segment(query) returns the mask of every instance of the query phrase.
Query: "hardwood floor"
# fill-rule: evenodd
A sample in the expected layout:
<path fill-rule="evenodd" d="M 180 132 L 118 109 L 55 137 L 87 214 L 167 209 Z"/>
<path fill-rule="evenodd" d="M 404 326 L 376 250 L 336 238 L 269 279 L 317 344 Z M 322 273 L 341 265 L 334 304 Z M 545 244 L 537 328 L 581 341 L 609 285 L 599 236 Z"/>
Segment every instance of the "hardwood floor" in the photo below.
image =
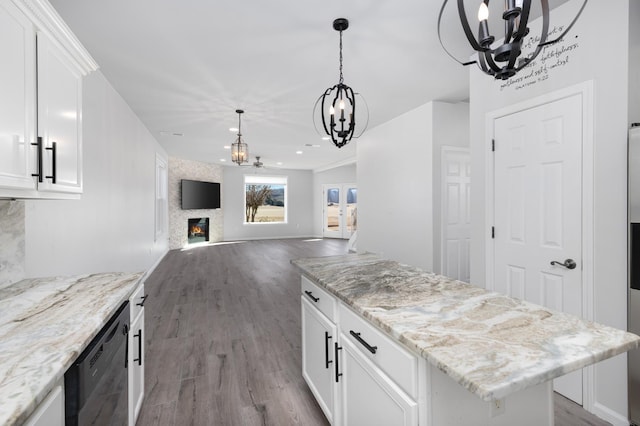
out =
<path fill-rule="evenodd" d="M 145 399 L 137 425 L 306 425 L 311 426 L 328 424 L 301 375 L 300 276 L 289 263 L 290 258 L 322 256 L 347 253 L 346 240 L 292 240 L 268 240 L 220 244 L 169 253 L 146 282 L 145 289 L 149 297 L 145 305 L 146 337 Z M 555 402 L 556 426 L 591 425 L 608 425 L 557 394 Z"/>

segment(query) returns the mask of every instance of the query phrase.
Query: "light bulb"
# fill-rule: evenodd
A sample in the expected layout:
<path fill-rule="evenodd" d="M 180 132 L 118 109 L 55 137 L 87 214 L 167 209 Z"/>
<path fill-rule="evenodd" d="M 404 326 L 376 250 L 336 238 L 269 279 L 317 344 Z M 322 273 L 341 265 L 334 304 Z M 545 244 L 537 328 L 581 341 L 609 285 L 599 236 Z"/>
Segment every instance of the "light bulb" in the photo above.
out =
<path fill-rule="evenodd" d="M 489 15 L 489 11 L 488 7 L 486 3 L 482 2 L 480 5 L 478 12 L 478 19 L 480 22 L 485 21 L 488 19 Z"/>
<path fill-rule="evenodd" d="M 335 114 L 335 110 L 332 104 L 329 109 L 329 111 L 330 115 L 334 115 Z"/>
<path fill-rule="evenodd" d="M 339 104 L 339 108 L 342 110 L 346 109 L 345 108 L 345 103 L 343 99 L 341 99 Z"/>

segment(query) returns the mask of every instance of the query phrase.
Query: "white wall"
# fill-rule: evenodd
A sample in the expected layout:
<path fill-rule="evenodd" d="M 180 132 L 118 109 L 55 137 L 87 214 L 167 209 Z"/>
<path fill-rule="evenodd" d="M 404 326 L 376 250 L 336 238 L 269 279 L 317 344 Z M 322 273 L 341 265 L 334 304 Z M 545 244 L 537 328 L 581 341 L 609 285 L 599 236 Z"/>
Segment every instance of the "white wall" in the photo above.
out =
<path fill-rule="evenodd" d="M 313 232 L 316 237 L 322 237 L 323 217 L 323 209 L 325 202 L 323 198 L 323 184 L 357 184 L 357 171 L 355 163 L 313 173 L 313 210 L 314 214 L 313 223 Z"/>
<path fill-rule="evenodd" d="M 223 201 L 222 206 L 224 217 L 224 240 L 268 239 L 313 236 L 313 179 L 312 172 L 308 170 L 268 169 L 258 169 L 251 167 L 225 166 L 223 172 Z M 245 195 L 244 184 L 244 176 L 249 174 L 263 176 L 288 176 L 287 193 L 287 223 L 281 223 L 245 224 L 244 199 Z"/>
<path fill-rule="evenodd" d="M 429 271 L 433 270 L 432 160 L 432 103 L 428 103 L 367 131 L 358 141 L 357 153 L 358 213 L 358 251 L 368 251 L 377 253 L 386 258 L 413 265 Z"/>
<path fill-rule="evenodd" d="M 38 200 L 26 201 L 26 250 L 26 273 L 28 277 L 90 273 L 110 271 L 143 271 L 153 266 L 168 249 L 167 231 L 155 242 L 154 212 L 155 196 L 155 166 L 156 152 L 166 158 L 166 154 L 133 112 L 100 72 L 95 72 L 84 79 L 83 96 L 84 191 L 81 200 L 64 200 L 60 201 Z"/>
<path fill-rule="evenodd" d="M 213 209 L 181 210 L 181 180 L 186 179 L 222 183 L 223 167 L 219 165 L 186 160 L 170 157 L 169 164 L 168 188 L 169 192 L 169 221 L 170 249 L 179 249 L 187 245 L 188 238 L 187 234 L 188 218 L 209 218 L 209 242 L 221 242 L 223 238 L 223 212 L 222 208 L 225 204 L 221 183 L 221 209 Z"/>
<path fill-rule="evenodd" d="M 474 67 L 470 68 L 472 179 L 472 196 L 471 283 L 485 285 L 485 248 L 487 233 L 485 179 L 486 169 L 485 160 L 490 141 L 485 139 L 485 117 L 488 112 L 566 87 L 590 80 L 594 81 L 594 155 L 593 172 L 595 183 L 593 195 L 595 204 L 593 262 L 594 275 L 594 320 L 618 328 L 626 329 L 626 190 L 626 174 L 628 59 L 629 0 L 610 2 L 589 2 L 580 18 L 566 40 L 567 45 L 577 43 L 578 47 L 570 52 L 550 57 L 547 62 L 548 67 L 560 60 L 568 59 L 567 63 L 539 76 L 547 79 L 522 79 L 521 83 L 502 88 L 504 83 L 482 74 Z M 605 419 L 615 424 L 627 424 L 626 359 L 625 354 L 599 364 L 594 368 L 595 394 L 590 405 L 587 394 L 586 406 Z M 555 23 L 564 22 L 582 1 L 571 0 L 557 11 Z M 515 77 L 524 78 L 528 71 L 523 71 Z M 531 69 L 537 72 L 539 63 Z M 604 56 L 597 52 L 607 52 Z"/>
<path fill-rule="evenodd" d="M 629 4 L 629 123 L 640 122 L 640 2 L 636 1 L 630 1 Z"/>
<path fill-rule="evenodd" d="M 469 105 L 465 103 L 453 104 L 442 102 L 430 102 L 368 131 L 359 139 L 357 152 L 358 214 L 358 251 L 371 251 L 390 259 L 417 266 L 428 271 L 439 270 L 440 250 L 440 166 L 442 146 L 468 146 Z"/>

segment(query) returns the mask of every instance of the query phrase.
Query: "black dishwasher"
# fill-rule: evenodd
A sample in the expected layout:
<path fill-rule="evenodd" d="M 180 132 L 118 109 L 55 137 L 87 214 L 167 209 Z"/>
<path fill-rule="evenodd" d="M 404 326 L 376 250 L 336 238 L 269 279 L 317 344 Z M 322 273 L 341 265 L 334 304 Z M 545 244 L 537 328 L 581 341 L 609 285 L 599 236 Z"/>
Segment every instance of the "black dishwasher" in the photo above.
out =
<path fill-rule="evenodd" d="M 75 426 L 93 425 L 116 426 L 126 425 L 128 421 L 128 398 L 127 363 L 129 320 L 129 303 L 125 301 L 67 371 L 64 376 L 65 392 L 65 424 Z"/>

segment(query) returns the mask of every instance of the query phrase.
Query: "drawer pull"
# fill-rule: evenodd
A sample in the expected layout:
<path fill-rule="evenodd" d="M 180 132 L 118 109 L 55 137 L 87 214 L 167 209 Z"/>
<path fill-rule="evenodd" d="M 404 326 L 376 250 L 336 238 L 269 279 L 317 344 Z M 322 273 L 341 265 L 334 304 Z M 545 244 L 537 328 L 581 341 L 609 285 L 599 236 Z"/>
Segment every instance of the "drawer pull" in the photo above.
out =
<path fill-rule="evenodd" d="M 339 373 L 339 356 L 338 351 L 343 349 L 342 348 L 341 346 L 340 348 L 337 342 L 334 343 L 335 367 L 335 380 L 337 384 L 339 381 L 339 377 L 342 376 L 342 373 Z"/>
<path fill-rule="evenodd" d="M 360 337 L 361 333 L 357 333 L 352 330 L 350 330 L 350 334 L 360 343 L 369 351 L 373 354 L 376 354 L 377 348 L 377 346 L 372 346 L 368 343 L 362 338 Z"/>
<path fill-rule="evenodd" d="M 149 296 L 145 295 L 140 297 L 141 301 L 142 302 L 136 303 L 136 306 L 139 306 L 144 307 L 144 302 L 145 304 L 146 298 Z"/>
<path fill-rule="evenodd" d="M 133 361 L 138 363 L 139 366 L 142 365 L 142 342 L 143 344 L 142 337 L 142 329 L 139 329 L 138 333 L 134 335 L 134 338 L 138 338 L 138 358 L 135 358 Z"/>
<path fill-rule="evenodd" d="M 52 151 L 52 175 L 46 176 L 44 178 L 51 179 L 53 184 L 56 184 L 57 182 L 57 142 L 52 142 L 51 147 L 47 147 L 44 149 Z"/>
<path fill-rule="evenodd" d="M 325 361 L 326 369 L 329 369 L 329 364 L 333 362 L 329 360 L 329 339 L 333 338 L 330 336 L 328 332 L 325 332 Z"/>
<path fill-rule="evenodd" d="M 310 298 L 316 303 L 319 301 L 319 298 L 313 296 L 312 292 L 307 290 L 306 292 L 305 290 L 305 294 Z"/>

